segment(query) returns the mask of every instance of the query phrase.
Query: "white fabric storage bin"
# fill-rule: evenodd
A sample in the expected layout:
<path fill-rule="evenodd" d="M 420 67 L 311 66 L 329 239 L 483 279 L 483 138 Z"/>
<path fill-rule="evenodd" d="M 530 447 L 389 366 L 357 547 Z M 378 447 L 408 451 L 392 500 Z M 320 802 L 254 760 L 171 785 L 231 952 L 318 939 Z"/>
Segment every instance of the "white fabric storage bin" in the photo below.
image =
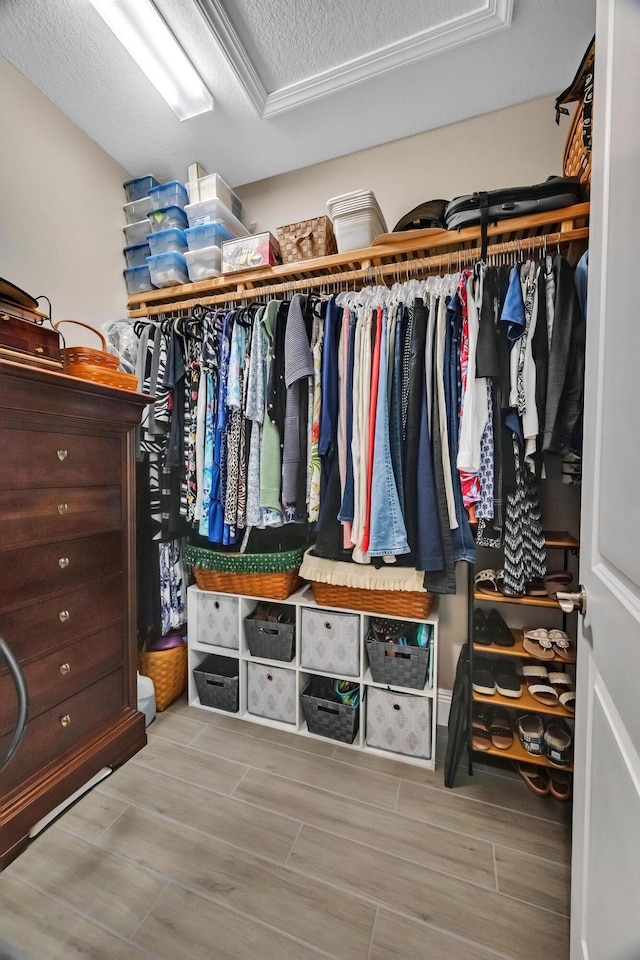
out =
<path fill-rule="evenodd" d="M 297 676 L 295 670 L 268 666 L 248 661 L 247 696 L 247 709 L 250 714 L 294 725 L 296 721 L 297 691 Z"/>
<path fill-rule="evenodd" d="M 197 593 L 196 609 L 197 621 L 197 634 L 195 639 L 198 644 L 212 645 L 234 649 L 239 649 L 239 601 L 238 597 L 205 592 Z"/>
<path fill-rule="evenodd" d="M 423 759 L 430 759 L 432 750 L 431 735 L 432 704 L 431 699 L 409 694 L 402 694 L 368 686 L 366 694 L 366 745 L 379 749 Z"/>
<path fill-rule="evenodd" d="M 301 624 L 301 667 L 343 676 L 357 677 L 360 673 L 360 617 L 356 614 L 341 613 L 330 610 L 318 610 L 303 608 Z"/>

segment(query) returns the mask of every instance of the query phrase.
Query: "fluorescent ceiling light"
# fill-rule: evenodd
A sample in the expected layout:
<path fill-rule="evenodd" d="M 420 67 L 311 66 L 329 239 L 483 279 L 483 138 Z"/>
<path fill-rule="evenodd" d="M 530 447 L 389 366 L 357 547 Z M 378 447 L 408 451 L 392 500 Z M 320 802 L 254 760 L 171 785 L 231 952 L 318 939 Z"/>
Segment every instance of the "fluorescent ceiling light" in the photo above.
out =
<path fill-rule="evenodd" d="M 179 118 L 184 120 L 212 110 L 214 99 L 153 4 L 150 0 L 90 0 L 93 6 Z"/>

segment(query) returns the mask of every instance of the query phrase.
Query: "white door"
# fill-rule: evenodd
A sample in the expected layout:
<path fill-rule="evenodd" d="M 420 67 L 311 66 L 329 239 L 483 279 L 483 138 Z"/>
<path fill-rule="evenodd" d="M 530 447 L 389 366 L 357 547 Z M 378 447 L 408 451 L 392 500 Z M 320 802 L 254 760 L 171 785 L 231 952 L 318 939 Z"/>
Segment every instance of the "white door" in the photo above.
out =
<path fill-rule="evenodd" d="M 640 956 L 640 2 L 636 0 L 597 0 L 594 141 L 587 333 L 587 358 L 581 554 L 581 579 L 587 591 L 587 609 L 579 639 L 572 889 L 571 960 L 638 960 Z"/>

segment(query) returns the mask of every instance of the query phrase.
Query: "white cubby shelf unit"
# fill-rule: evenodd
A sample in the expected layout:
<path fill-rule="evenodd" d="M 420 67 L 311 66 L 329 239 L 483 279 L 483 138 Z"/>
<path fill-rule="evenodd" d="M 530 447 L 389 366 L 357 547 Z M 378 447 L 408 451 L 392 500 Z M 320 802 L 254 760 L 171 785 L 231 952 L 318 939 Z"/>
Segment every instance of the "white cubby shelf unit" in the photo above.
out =
<path fill-rule="evenodd" d="M 435 768 L 438 675 L 438 623 L 437 600 L 425 620 L 413 617 L 389 617 L 431 625 L 430 664 L 425 685 L 420 689 L 373 682 L 367 654 L 366 639 L 371 619 L 385 619 L 381 614 L 317 605 L 310 586 L 306 585 L 282 601 L 242 595 L 212 593 L 193 585 L 188 588 L 188 700 L 190 705 L 199 709 L 235 716 L 243 720 L 352 748 L 431 769 Z M 367 690 L 371 688 L 377 688 L 400 695 L 429 699 L 430 705 L 429 757 L 413 756 L 395 749 L 381 749 L 367 744 Z M 300 696 L 313 675 L 346 680 L 360 684 L 360 707 L 359 728 L 352 745 L 308 731 Z M 349 614 L 358 619 L 358 673 L 353 675 L 342 674 L 329 669 L 319 670 L 303 666 L 302 648 L 303 610 L 320 611 L 329 618 L 334 614 Z M 251 656 L 244 621 L 252 615 L 258 603 L 266 603 L 295 608 L 295 654 L 290 662 Z M 291 723 L 251 713 L 248 708 L 248 666 L 250 662 L 292 672 L 295 676 L 295 707 L 291 714 Z M 239 660 L 239 705 L 236 713 L 201 704 L 193 672 L 211 654 Z M 202 642 L 206 638 L 211 639 L 211 623 L 216 623 L 213 632 L 223 643 Z"/>

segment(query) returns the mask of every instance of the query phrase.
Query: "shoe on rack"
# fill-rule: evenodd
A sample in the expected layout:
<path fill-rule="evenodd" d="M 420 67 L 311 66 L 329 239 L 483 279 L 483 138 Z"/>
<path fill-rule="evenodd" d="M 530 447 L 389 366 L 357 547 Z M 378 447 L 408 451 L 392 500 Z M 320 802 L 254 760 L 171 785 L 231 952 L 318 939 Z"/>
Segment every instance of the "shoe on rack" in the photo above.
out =
<path fill-rule="evenodd" d="M 496 690 L 496 684 L 493 672 L 491 660 L 483 657 L 473 657 L 472 686 L 474 692 L 487 696 L 491 696 L 495 694 Z"/>
<path fill-rule="evenodd" d="M 480 645 L 491 645 L 492 641 L 492 637 L 487 622 L 487 617 L 482 609 L 476 608 L 473 612 L 473 642 Z"/>
<path fill-rule="evenodd" d="M 529 788 L 537 797 L 547 797 L 550 792 L 549 777 L 545 768 L 528 762 L 516 762 L 514 766 Z"/>
<path fill-rule="evenodd" d="M 487 615 L 486 620 L 489 635 L 492 642 L 498 646 L 505 647 L 513 647 L 515 644 L 515 639 L 513 634 L 500 614 L 495 608 L 492 608 Z"/>
<path fill-rule="evenodd" d="M 474 750 L 485 752 L 491 748 L 492 743 L 492 739 L 490 735 L 491 712 L 480 706 L 474 708 L 472 720 L 472 746 Z"/>
<path fill-rule="evenodd" d="M 564 767 L 570 765 L 573 755 L 573 736 L 572 732 L 564 721 L 560 720 L 554 720 L 548 724 L 544 734 L 544 751 L 551 764 L 558 767 Z"/>
<path fill-rule="evenodd" d="M 491 745 L 495 748 L 501 750 L 507 750 L 511 748 L 513 744 L 513 723 L 510 714 L 506 709 L 498 707 L 493 710 L 489 730 Z"/>
<path fill-rule="evenodd" d="M 529 753 L 536 756 L 543 756 L 545 753 L 545 732 L 543 723 L 540 717 L 536 714 L 526 714 L 518 718 L 517 723 L 517 731 L 523 748 Z"/>

